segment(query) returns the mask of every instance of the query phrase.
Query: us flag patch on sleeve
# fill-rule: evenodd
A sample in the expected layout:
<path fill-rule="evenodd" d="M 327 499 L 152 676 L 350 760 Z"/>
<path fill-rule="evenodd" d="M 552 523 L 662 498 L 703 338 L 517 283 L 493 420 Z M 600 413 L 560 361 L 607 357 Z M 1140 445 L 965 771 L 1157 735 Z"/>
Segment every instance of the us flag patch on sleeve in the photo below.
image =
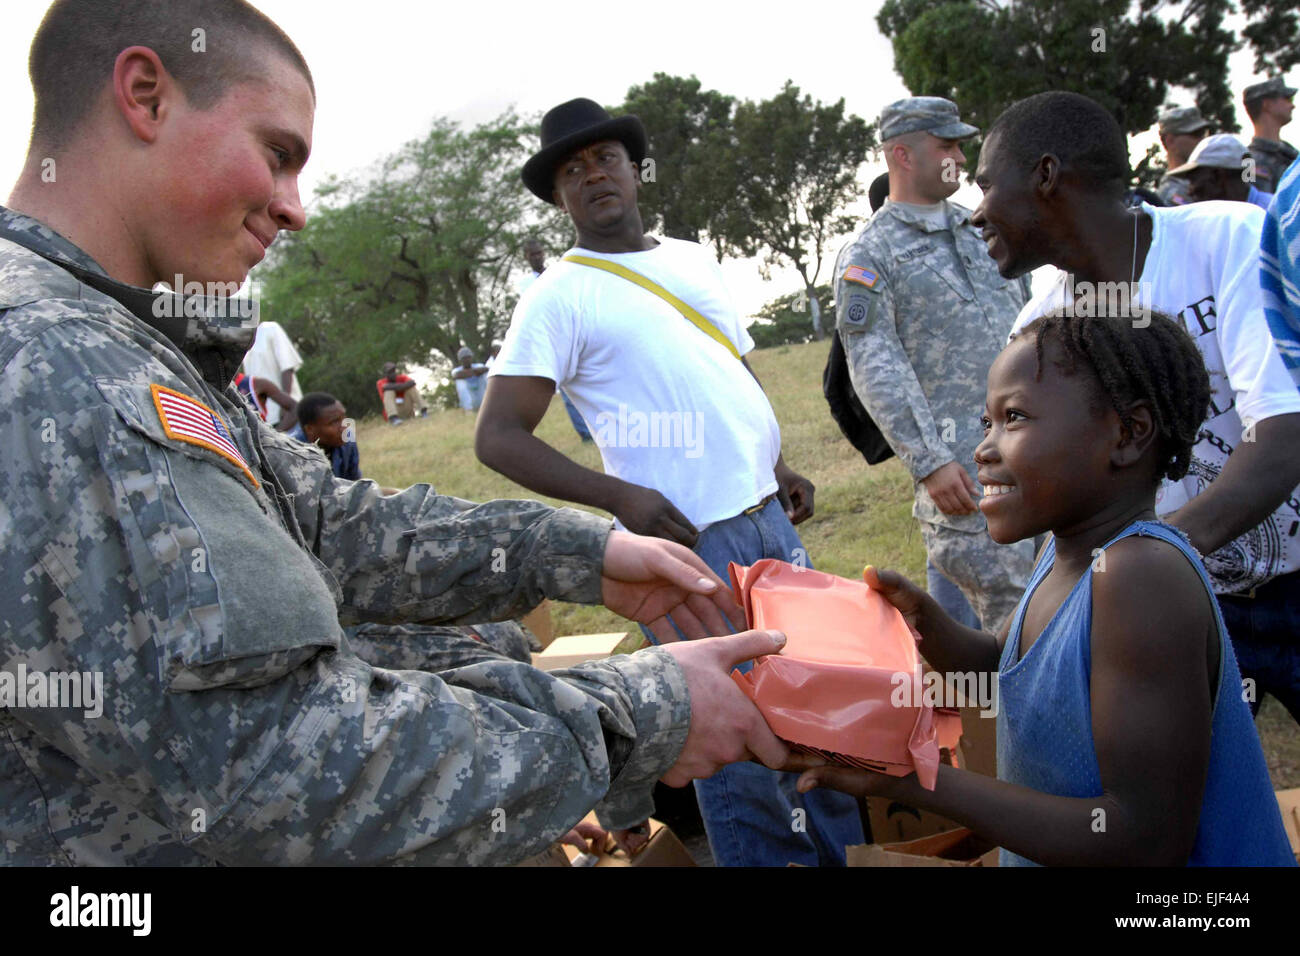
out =
<path fill-rule="evenodd" d="M 166 436 L 171 439 L 192 444 L 213 451 L 240 469 L 256 489 L 260 484 L 235 444 L 226 425 L 212 409 L 188 395 L 158 384 L 151 384 L 151 392 Z"/>
<path fill-rule="evenodd" d="M 854 265 L 848 267 L 842 277 L 844 281 L 857 283 L 871 290 L 879 279 L 877 273 L 859 266 Z"/>

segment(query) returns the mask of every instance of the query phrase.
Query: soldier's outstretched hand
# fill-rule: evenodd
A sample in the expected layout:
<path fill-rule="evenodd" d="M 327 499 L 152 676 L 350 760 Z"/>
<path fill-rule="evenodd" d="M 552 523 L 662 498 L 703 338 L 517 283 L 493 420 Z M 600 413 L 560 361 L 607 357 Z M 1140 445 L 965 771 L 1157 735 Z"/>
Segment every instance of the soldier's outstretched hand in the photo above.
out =
<path fill-rule="evenodd" d="M 755 657 L 779 651 L 786 641 L 784 634 L 776 631 L 752 630 L 738 634 L 692 641 L 680 641 L 664 646 L 684 671 L 691 701 L 691 723 L 683 749 L 676 762 L 661 779 L 667 786 L 682 787 L 692 779 L 710 776 L 726 764 L 755 758 L 775 770 L 789 760 L 789 749 L 770 729 L 757 709 L 729 675 L 735 666 Z"/>
<path fill-rule="evenodd" d="M 662 539 L 646 537 L 622 531 L 612 531 L 607 541 L 602 565 L 602 604 L 623 616 L 646 626 L 660 643 L 676 641 L 677 636 L 667 618 L 669 614 L 685 636 L 691 638 L 730 633 L 745 626 L 744 615 L 729 589 L 698 556 L 685 547 Z"/>

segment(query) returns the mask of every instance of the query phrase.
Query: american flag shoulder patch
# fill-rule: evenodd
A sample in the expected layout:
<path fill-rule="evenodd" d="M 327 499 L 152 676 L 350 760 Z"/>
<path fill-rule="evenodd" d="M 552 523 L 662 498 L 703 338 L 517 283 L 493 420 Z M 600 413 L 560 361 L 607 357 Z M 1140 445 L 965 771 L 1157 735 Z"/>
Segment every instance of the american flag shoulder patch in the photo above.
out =
<path fill-rule="evenodd" d="M 227 427 L 218 414 L 206 405 L 183 393 L 155 383 L 151 385 L 152 396 L 165 433 L 168 438 L 202 447 L 219 455 L 241 470 L 256 489 L 260 484 L 235 444 Z"/>
<path fill-rule="evenodd" d="M 842 277 L 844 281 L 857 283 L 869 289 L 873 289 L 878 279 L 878 274 L 872 271 L 859 266 L 854 265 L 848 267 Z"/>

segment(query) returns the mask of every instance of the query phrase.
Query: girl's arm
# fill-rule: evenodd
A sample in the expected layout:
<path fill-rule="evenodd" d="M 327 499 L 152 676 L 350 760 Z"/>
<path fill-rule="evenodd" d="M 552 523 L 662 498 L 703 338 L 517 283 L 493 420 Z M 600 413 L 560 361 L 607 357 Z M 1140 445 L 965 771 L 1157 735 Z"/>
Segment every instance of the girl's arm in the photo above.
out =
<path fill-rule="evenodd" d="M 1092 731 L 1103 793 L 1089 798 L 1058 797 L 948 766 L 941 766 L 935 791 L 921 789 L 914 774 L 901 778 L 827 765 L 807 771 L 799 782 L 801 791 L 819 785 L 860 795 L 879 795 L 947 816 L 1005 848 L 1040 863 L 1052 865 L 1185 865 L 1194 844 L 1209 760 L 1211 701 L 1206 642 L 1214 619 L 1209 596 L 1192 566 L 1173 547 L 1153 539 L 1126 538 L 1107 549 L 1107 570 L 1093 573 L 1091 648 Z"/>

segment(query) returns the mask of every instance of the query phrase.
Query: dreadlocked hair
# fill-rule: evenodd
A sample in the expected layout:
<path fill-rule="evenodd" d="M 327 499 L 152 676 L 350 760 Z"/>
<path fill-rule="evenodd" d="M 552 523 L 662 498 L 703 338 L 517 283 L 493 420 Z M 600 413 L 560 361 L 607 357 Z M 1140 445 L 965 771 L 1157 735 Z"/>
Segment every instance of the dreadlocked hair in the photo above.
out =
<path fill-rule="evenodd" d="M 1063 374 L 1073 375 L 1082 367 L 1091 370 L 1098 412 L 1109 404 L 1127 429 L 1133 426 L 1131 410 L 1137 402 L 1150 406 L 1157 438 L 1157 478 L 1181 479 L 1189 469 L 1192 449 L 1209 408 L 1210 382 L 1200 351 L 1181 323 L 1160 312 L 1150 312 L 1148 325 L 1136 326 L 1132 318 L 1110 315 L 1083 317 L 1066 310 L 1050 313 L 1033 323 L 1029 330 L 1036 333 L 1037 378 L 1041 380 L 1045 344 L 1049 339 L 1058 342 L 1064 353 Z"/>

